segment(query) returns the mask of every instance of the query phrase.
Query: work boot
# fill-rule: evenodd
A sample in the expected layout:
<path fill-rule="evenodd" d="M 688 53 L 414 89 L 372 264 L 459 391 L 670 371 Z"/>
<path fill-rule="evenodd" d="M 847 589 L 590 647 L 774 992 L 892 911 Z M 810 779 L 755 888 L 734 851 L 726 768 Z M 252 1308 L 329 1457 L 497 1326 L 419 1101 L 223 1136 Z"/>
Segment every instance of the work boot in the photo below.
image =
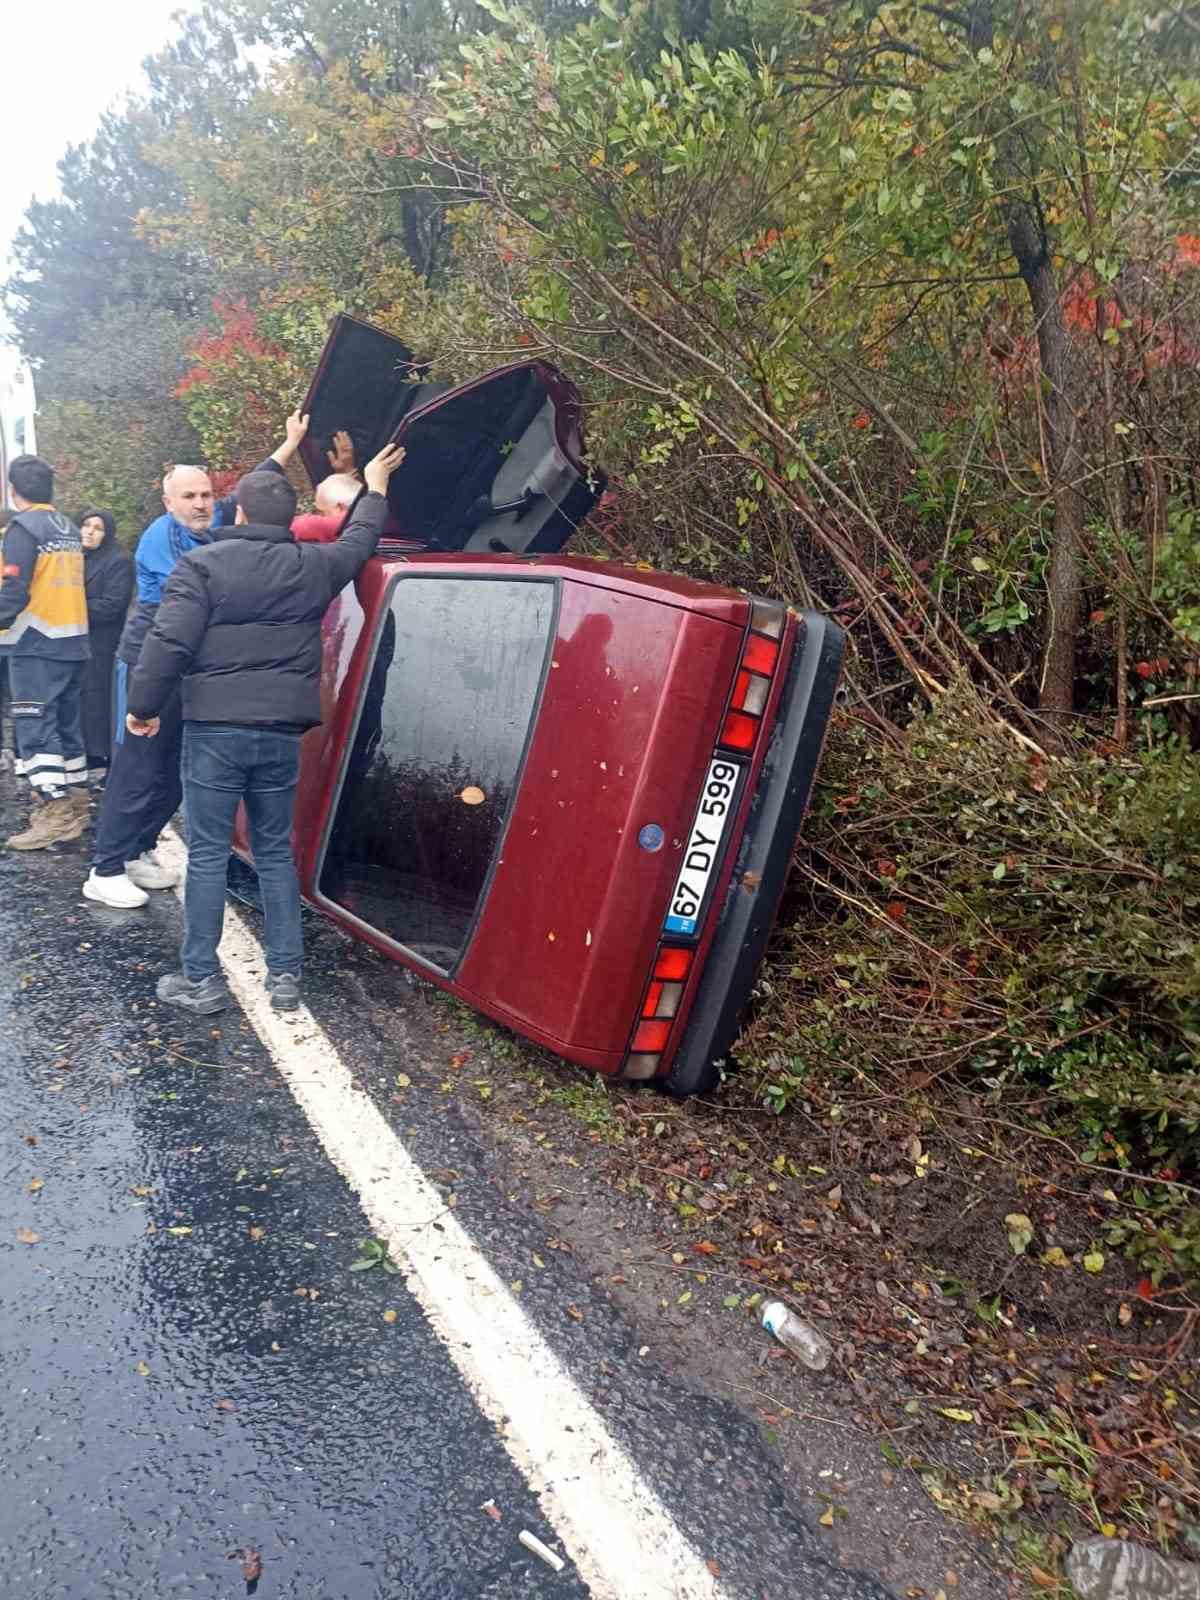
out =
<path fill-rule="evenodd" d="M 225 1010 L 230 1002 L 230 996 L 223 976 L 218 973 L 197 981 L 189 980 L 182 971 L 162 976 L 157 983 L 156 993 L 159 1000 L 194 1014 L 211 1015 Z"/>
<path fill-rule="evenodd" d="M 86 817 L 90 815 L 91 799 L 86 785 L 73 785 L 68 788 L 66 796 L 68 800 L 78 812 Z"/>
<path fill-rule="evenodd" d="M 42 803 L 34 812 L 28 827 L 22 832 L 11 836 L 6 842 L 9 849 L 29 851 L 47 848 L 56 843 L 74 840 L 82 834 L 86 825 L 86 818 L 69 798 L 65 796 Z"/>

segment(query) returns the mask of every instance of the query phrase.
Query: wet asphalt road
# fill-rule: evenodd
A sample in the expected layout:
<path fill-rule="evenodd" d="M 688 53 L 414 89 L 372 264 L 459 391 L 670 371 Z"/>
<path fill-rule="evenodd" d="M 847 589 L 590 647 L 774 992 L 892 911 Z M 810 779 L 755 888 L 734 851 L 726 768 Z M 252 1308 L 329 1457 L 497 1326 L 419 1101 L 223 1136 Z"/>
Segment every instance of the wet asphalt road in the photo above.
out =
<path fill-rule="evenodd" d="M 0 1564 L 4 1591 L 27 1600 L 123 1600 L 150 1595 L 229 1600 L 249 1592 L 235 1550 L 261 1552 L 263 1600 L 445 1600 L 587 1593 L 571 1568 L 556 1576 L 516 1543 L 521 1527 L 556 1546 L 555 1533 L 397 1277 L 347 1271 L 367 1226 L 248 1024 L 234 1011 L 212 1025 L 167 1016 L 153 1002 L 153 977 L 174 965 L 181 911 L 172 895 L 155 895 L 146 912 L 110 913 L 79 898 L 85 850 L 73 845 L 27 858 L 0 851 L 0 1314 Z M 744 1422 L 720 1404 L 675 1388 L 668 1365 L 639 1363 L 635 1338 L 587 1282 L 547 1282 L 526 1306 L 702 1554 L 717 1553 L 729 1595 L 771 1600 L 875 1600 L 884 1590 L 826 1563 Z M 463 1219 L 501 1272 L 544 1244 L 545 1229 L 522 1210 L 519 1197 L 489 1193 L 487 1152 L 442 1107 L 430 1118 L 414 1104 L 404 1111 L 404 1136 L 424 1167 L 452 1166 Z M 387 1035 L 354 1015 L 355 952 L 316 919 L 310 927 L 312 1009 L 365 1080 L 404 1061 L 403 1019 Z M 19 819 L 12 780 L 0 778 L 0 827 Z M 584 1307 L 585 1327 L 563 1321 L 562 1296 Z M 503 1511 L 498 1524 L 479 1508 L 490 1499 Z"/>
<path fill-rule="evenodd" d="M 514 1538 L 522 1526 L 555 1543 L 533 1500 L 397 1279 L 346 1273 L 364 1229 L 361 1216 L 251 1035 L 226 1022 L 224 1042 L 201 1029 L 172 1047 L 145 995 L 176 939 L 177 908 L 159 896 L 154 917 L 96 923 L 58 891 L 30 909 L 21 889 L 44 875 L 44 862 L 6 858 L 0 868 L 0 990 L 5 1008 L 0 1067 L 4 1098 L 0 1318 L 4 1383 L 0 1406 L 0 1562 L 5 1592 L 35 1600 L 122 1600 L 133 1596 L 230 1597 L 247 1592 L 234 1548 L 262 1552 L 262 1595 L 350 1600 L 586 1593 L 570 1574 L 543 1576 Z M 506 1513 L 499 1526 L 477 1508 L 492 1497 Z"/>

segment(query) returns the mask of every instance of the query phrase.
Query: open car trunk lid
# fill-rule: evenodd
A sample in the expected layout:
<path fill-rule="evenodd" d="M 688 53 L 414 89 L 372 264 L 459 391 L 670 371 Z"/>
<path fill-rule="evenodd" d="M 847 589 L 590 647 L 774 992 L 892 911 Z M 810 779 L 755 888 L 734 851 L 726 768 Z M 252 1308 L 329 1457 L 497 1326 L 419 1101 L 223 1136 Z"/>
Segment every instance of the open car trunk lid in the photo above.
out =
<path fill-rule="evenodd" d="M 405 464 L 390 480 L 387 536 L 413 541 L 428 549 L 526 554 L 561 550 L 604 489 L 604 476 L 584 463 L 581 398 L 571 383 L 546 362 L 526 361 L 499 368 L 459 386 L 422 382 L 412 353 L 392 334 L 346 315 L 336 317 L 304 405 L 312 421 L 300 453 L 314 486 L 330 472 L 325 453 L 336 430 L 349 432 L 360 468 L 390 440 L 405 445 Z"/>

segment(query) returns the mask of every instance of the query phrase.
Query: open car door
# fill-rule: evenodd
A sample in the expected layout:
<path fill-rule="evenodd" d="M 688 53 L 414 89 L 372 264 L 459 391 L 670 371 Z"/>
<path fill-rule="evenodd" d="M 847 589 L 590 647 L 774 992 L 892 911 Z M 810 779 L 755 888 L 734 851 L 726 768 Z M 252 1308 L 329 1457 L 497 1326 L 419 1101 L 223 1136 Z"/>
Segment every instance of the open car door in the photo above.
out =
<path fill-rule="evenodd" d="M 325 453 L 334 432 L 342 428 L 351 435 L 359 468 L 391 440 L 404 444 L 407 458 L 389 485 L 390 514 L 384 536 L 412 541 L 427 549 L 524 554 L 557 552 L 565 545 L 604 489 L 604 476 L 584 462 L 581 400 L 573 385 L 554 368 L 540 361 L 513 363 L 458 386 L 423 383 L 411 352 L 392 334 L 343 314 L 336 318 L 304 406 L 312 421 L 300 453 L 314 485 L 330 472 Z"/>

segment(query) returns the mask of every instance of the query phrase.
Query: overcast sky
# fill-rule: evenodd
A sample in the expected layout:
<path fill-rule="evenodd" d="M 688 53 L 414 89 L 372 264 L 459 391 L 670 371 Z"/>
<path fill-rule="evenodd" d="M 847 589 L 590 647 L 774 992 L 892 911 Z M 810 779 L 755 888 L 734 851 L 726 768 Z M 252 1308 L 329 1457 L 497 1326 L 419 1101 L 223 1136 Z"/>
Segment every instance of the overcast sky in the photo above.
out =
<path fill-rule="evenodd" d="M 102 113 L 129 90 L 142 87 L 141 61 L 174 35 L 173 15 L 189 8 L 178 0 L 121 0 L 108 6 L 93 0 L 6 0 L 0 30 L 3 70 L 0 79 L 0 112 L 4 133 L 0 170 L 0 266 L 32 195 L 45 198 L 56 192 L 56 164 L 68 145 L 89 139 Z"/>

